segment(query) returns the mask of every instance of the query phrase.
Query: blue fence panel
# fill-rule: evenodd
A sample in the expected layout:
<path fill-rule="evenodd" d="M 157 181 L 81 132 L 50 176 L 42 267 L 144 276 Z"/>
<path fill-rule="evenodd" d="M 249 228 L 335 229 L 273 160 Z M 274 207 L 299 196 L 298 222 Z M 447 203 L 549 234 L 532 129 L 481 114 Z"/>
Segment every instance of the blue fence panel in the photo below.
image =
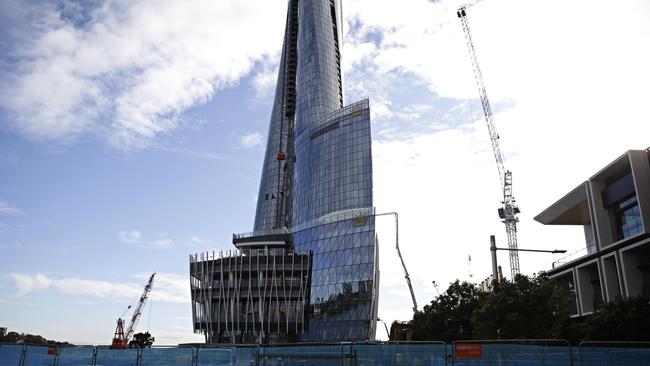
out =
<path fill-rule="evenodd" d="M 258 357 L 258 364 L 266 366 L 316 365 L 317 366 L 339 366 L 346 360 L 350 359 L 350 345 L 331 344 L 333 345 L 310 345 L 288 346 L 278 346 L 264 347 L 259 349 Z M 349 361 L 344 363 L 349 365 Z"/>
<path fill-rule="evenodd" d="M 384 366 L 401 365 L 422 365 L 441 366 L 446 365 L 446 346 L 443 344 L 414 344 L 356 344 L 351 346 L 353 356 L 355 361 L 355 365 L 364 366 L 380 365 Z"/>
<path fill-rule="evenodd" d="M 59 349 L 58 360 L 56 366 L 91 366 L 93 357 L 94 349 L 93 347 L 63 347 Z"/>
<path fill-rule="evenodd" d="M 147 349 L 141 349 L 141 355 L 140 366 L 193 366 L 193 348 L 149 348 Z"/>
<path fill-rule="evenodd" d="M 451 345 L 426 343 L 382 344 L 352 344 L 271 346 L 263 347 L 251 346 L 215 348 L 165 348 L 113 350 L 102 348 L 96 348 L 96 361 L 93 365 L 93 347 L 60 347 L 58 357 L 45 346 L 31 346 L 0 344 L 0 366 L 224 366 L 228 365 L 251 366 L 287 366 L 296 365 L 337 366 L 346 365 L 367 366 L 419 365 L 442 366 L 489 366 L 650 366 L 650 347 L 629 344 L 613 345 L 591 345 L 571 348 L 567 346 L 542 344 L 496 343 L 477 343 L 457 343 L 466 347 L 461 350 Z"/>
<path fill-rule="evenodd" d="M 29 345 L 26 349 L 25 359 L 23 365 L 24 366 L 54 366 L 55 364 L 56 356 L 55 352 L 56 348 L 53 348 L 54 352 L 52 354 L 48 354 L 49 346 L 33 346 Z"/>
<path fill-rule="evenodd" d="M 201 348 L 197 350 L 197 366 L 223 366 L 235 364 L 235 351 L 231 348 Z"/>
<path fill-rule="evenodd" d="M 232 350 L 234 355 L 234 362 L 232 365 L 240 366 L 251 365 L 257 365 L 256 356 L 258 352 L 258 347 L 254 346 L 250 347 L 237 347 Z"/>
<path fill-rule="evenodd" d="M 650 348 L 609 347 L 595 346 L 597 347 L 580 347 L 580 364 L 586 366 L 608 366 L 612 365 L 629 366 L 646 366 L 650 365 Z"/>
<path fill-rule="evenodd" d="M 480 344 L 482 356 L 474 358 L 465 358 L 460 354 L 454 353 L 454 365 L 463 366 L 490 366 L 494 365 L 507 366 L 567 366 L 571 365 L 571 350 L 569 346 L 546 345 L 497 344 Z"/>
<path fill-rule="evenodd" d="M 119 349 L 97 348 L 96 362 L 95 366 L 136 366 L 138 358 L 138 349 Z"/>
<path fill-rule="evenodd" d="M 24 346 L 22 345 L 14 345 L 0 344 L 0 365 L 19 366 L 20 361 Z"/>

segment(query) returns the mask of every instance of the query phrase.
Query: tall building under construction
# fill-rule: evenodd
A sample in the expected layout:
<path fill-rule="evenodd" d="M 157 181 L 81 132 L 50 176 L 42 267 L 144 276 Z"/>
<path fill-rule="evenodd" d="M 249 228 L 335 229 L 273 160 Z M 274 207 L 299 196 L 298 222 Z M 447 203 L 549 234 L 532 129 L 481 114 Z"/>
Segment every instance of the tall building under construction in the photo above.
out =
<path fill-rule="evenodd" d="M 372 165 L 369 102 L 363 100 L 344 107 L 340 47 L 341 34 L 340 3 L 334 0 L 289 0 L 282 53 L 263 166 L 253 233 L 233 235 L 234 251 L 200 253 L 190 256 L 190 275 L 194 332 L 205 334 L 207 343 L 278 343 L 307 341 L 372 340 L 375 336 L 379 276 L 372 189 Z"/>

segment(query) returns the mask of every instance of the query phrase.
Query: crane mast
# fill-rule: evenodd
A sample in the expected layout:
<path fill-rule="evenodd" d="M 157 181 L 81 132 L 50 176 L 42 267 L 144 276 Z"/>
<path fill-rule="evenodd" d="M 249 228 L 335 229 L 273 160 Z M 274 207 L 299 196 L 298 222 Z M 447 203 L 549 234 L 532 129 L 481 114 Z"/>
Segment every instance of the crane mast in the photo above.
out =
<path fill-rule="evenodd" d="M 127 348 L 128 342 L 132 337 L 141 315 L 143 309 L 147 301 L 153 285 L 154 278 L 156 273 L 153 273 L 145 286 L 142 294 L 131 317 L 131 319 L 126 331 L 124 333 L 123 326 L 124 320 L 120 318 L 117 321 L 117 326 L 114 338 L 110 348 L 115 349 L 120 349 Z"/>
<path fill-rule="evenodd" d="M 489 133 L 493 151 L 496 162 L 503 194 L 502 207 L 498 209 L 499 216 L 505 225 L 508 243 L 509 254 L 511 273 L 512 277 L 520 273 L 519 259 L 517 249 L 517 230 L 516 225 L 518 221 L 517 215 L 520 211 L 513 196 L 512 183 L 512 175 L 511 171 L 505 169 L 503 155 L 499 143 L 499 136 L 497 132 L 485 86 L 483 80 L 471 34 L 466 12 L 466 7 L 462 7 L 457 10 L 457 15 L 461 22 L 470 56 L 483 110 Z"/>

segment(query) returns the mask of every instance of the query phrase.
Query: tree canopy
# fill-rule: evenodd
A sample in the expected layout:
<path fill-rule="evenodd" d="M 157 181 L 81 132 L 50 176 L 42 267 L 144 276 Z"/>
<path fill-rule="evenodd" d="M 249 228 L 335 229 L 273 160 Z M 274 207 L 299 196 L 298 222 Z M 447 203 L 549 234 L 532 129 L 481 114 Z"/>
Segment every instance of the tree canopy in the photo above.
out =
<path fill-rule="evenodd" d="M 521 275 L 516 275 L 514 281 L 505 281 L 495 285 L 493 291 L 487 293 L 481 304 L 474 313 L 473 320 L 475 328 L 474 339 L 522 339 L 526 338 L 547 339 L 560 338 L 567 320 L 570 314 L 569 301 L 562 294 L 554 281 L 545 276 L 539 276 L 529 277 Z"/>
<path fill-rule="evenodd" d="M 483 300 L 486 295 L 476 285 L 466 282 L 460 282 L 457 280 L 449 286 L 446 292 L 436 298 L 428 305 L 424 306 L 423 310 L 415 313 L 414 318 L 411 323 L 413 335 L 413 340 L 440 340 L 448 342 L 465 339 L 471 339 L 473 335 L 473 329 L 472 316 Z"/>
<path fill-rule="evenodd" d="M 597 340 L 601 341 L 606 340 L 633 341 L 650 341 L 650 304 L 646 298 L 640 297 L 634 297 L 625 299 L 617 299 L 609 303 L 603 304 L 600 309 L 589 317 L 588 321 L 582 325 L 585 340 Z"/>
<path fill-rule="evenodd" d="M 151 336 L 152 335 L 148 332 L 143 332 L 145 333 L 138 333 L 134 334 L 133 338 L 129 343 L 129 348 L 150 348 L 153 344 L 155 340 L 155 338 Z"/>
<path fill-rule="evenodd" d="M 480 339 L 566 339 L 574 343 L 583 340 L 650 340 L 650 304 L 646 298 L 636 298 L 620 299 L 603 305 L 593 314 L 585 317 L 571 318 L 569 299 L 561 293 L 555 281 L 544 275 L 530 277 L 519 275 L 512 281 L 507 280 L 500 283 L 493 283 L 494 287 L 491 291 L 483 291 L 475 284 L 457 281 L 453 282 L 445 292 L 435 298 L 420 311 L 416 312 L 409 324 L 412 333 L 410 339 L 418 341 L 440 341 L 451 342 L 455 340 Z"/>
<path fill-rule="evenodd" d="M 19 333 L 14 331 L 10 331 L 5 335 L 0 337 L 0 342 L 13 343 L 37 344 L 52 345 L 72 345 L 67 342 L 60 342 L 52 340 L 49 340 L 39 335 L 35 335 L 24 333 Z"/>

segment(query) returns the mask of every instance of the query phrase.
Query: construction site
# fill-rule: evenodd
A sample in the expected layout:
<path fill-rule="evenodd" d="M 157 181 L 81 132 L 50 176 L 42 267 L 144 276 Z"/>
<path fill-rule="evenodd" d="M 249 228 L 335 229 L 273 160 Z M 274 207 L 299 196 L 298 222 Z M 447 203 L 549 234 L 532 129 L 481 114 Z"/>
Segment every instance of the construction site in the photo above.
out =
<path fill-rule="evenodd" d="M 151 273 L 138 297 L 116 319 L 114 333 L 103 346 L 79 346 L 12 344 L 0 343 L 0 365 L 104 366 L 292 365 L 582 365 L 650 365 L 650 343 L 644 339 L 608 341 L 581 336 L 576 330 L 587 330 L 591 318 L 609 304 L 635 299 L 647 303 L 650 298 L 650 149 L 621 151 L 609 164 L 580 181 L 568 192 L 533 218 L 542 225 L 573 225 L 584 231 L 584 248 L 564 256 L 568 250 L 532 248 L 518 242 L 519 205 L 515 197 L 513 171 L 508 169 L 507 152 L 500 137 L 477 54 L 482 45 L 475 43 L 470 25 L 471 5 L 459 7 L 455 14 L 465 42 L 477 92 L 488 140 L 497 174 L 481 178 L 499 184 L 500 190 L 493 191 L 494 215 L 490 220 L 504 225 L 504 233 L 484 232 L 485 244 L 466 256 L 468 281 L 456 281 L 457 289 L 468 290 L 467 298 L 454 297 L 449 289 L 442 294 L 435 280 L 425 284 L 435 290 L 432 303 L 418 305 L 418 291 L 425 286 L 411 278 L 407 259 L 420 255 L 411 243 L 400 242 L 399 212 L 377 212 L 373 198 L 373 104 L 367 98 L 345 105 L 341 61 L 344 35 L 342 2 L 334 0 L 288 0 L 283 42 L 260 179 L 252 232 L 232 234 L 232 250 L 202 250 L 187 257 L 189 300 L 187 307 L 193 333 L 203 338 L 203 342 L 174 345 L 159 345 L 140 320 L 151 308 L 150 295 L 155 292 L 154 279 L 160 281 L 163 271 Z M 568 326 L 548 337 L 509 336 L 505 326 L 497 328 L 493 338 L 422 339 L 415 329 L 416 317 L 432 314 L 447 306 L 455 310 L 469 306 L 466 298 L 479 303 L 514 282 L 518 277 L 549 280 L 557 287 L 557 303 L 566 302 L 567 315 L 553 309 Z M 381 254 L 401 269 L 400 283 L 409 296 L 398 300 L 412 317 L 387 323 L 378 303 L 395 293 L 380 293 L 380 282 L 386 281 L 379 267 L 379 240 L 383 245 Z M 549 268 L 521 268 L 519 252 L 562 254 Z M 476 325 L 478 309 L 463 324 L 449 317 L 427 326 L 454 324 L 461 335 L 470 334 L 466 324 Z M 473 273 L 478 251 L 490 254 L 490 273 Z M 390 218 L 394 237 L 380 237 L 379 218 Z M 507 252 L 508 265 L 498 264 L 498 252 Z M 518 184 L 519 193 L 530 188 Z"/>

